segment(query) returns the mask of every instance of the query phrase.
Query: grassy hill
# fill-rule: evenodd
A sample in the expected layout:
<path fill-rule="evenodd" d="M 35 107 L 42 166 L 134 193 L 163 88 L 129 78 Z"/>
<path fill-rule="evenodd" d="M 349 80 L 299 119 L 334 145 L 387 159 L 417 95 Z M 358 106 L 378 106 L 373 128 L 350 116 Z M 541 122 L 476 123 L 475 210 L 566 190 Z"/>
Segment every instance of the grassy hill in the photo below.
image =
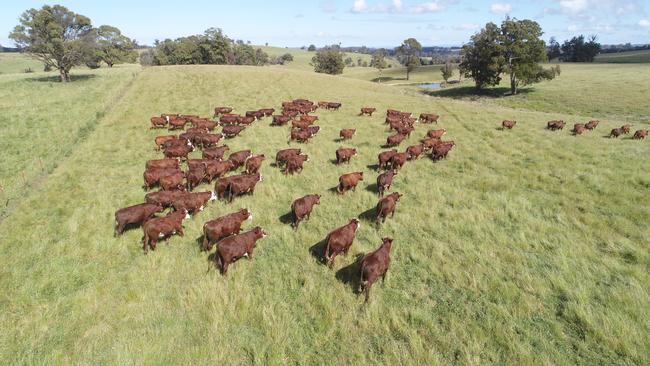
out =
<path fill-rule="evenodd" d="M 650 63 L 650 50 L 642 50 L 640 51 L 634 51 L 615 53 L 600 54 L 595 58 L 594 62 L 599 63 Z"/>
<path fill-rule="evenodd" d="M 650 364 L 649 274 L 650 256 L 647 250 L 650 208 L 645 203 L 650 182 L 643 157 L 650 153 L 648 141 L 602 138 L 622 120 L 605 120 L 597 130 L 581 137 L 544 130 L 546 120 L 562 118 L 572 123 L 592 118 L 591 113 L 571 114 L 568 108 L 552 113 L 515 109 L 499 105 L 407 94 L 402 88 L 352 79 L 279 68 L 220 66 L 181 66 L 144 69 L 127 87 L 111 87 L 122 95 L 60 161 L 41 187 L 21 196 L 20 204 L 0 224 L 0 324 L 0 358 L 3 364 L 207 363 L 236 364 Z M 210 114 L 215 105 L 232 105 L 237 111 L 274 106 L 295 97 L 342 101 L 340 112 L 318 111 L 322 130 L 309 145 L 287 144 L 288 129 L 270 127 L 265 119 L 228 142 L 232 150 L 247 148 L 270 157 L 286 146 L 302 147 L 311 157 L 302 174 L 285 177 L 267 162 L 262 169 L 263 179 L 253 196 L 239 198 L 233 203 L 214 202 L 185 224 L 185 237 L 176 236 L 149 255 L 142 255 L 139 228 L 113 239 L 113 211 L 143 200 L 142 175 L 145 160 L 162 156 L 153 150 L 153 138 L 164 131 L 149 130 L 149 117 L 165 112 Z M 387 108 L 442 114 L 440 125 L 457 144 L 447 160 L 435 163 L 426 157 L 406 164 L 391 189 L 405 194 L 394 217 L 378 228 L 368 219 L 377 200 L 374 186 L 376 156 L 387 136 L 382 113 Z M 253 261 L 241 260 L 230 269 L 228 279 L 220 276 L 197 246 L 203 221 L 246 206 L 254 212 L 253 225 L 261 225 L 270 235 L 259 243 Z M 386 283 L 374 286 L 368 306 L 355 294 L 349 279 L 356 277 L 353 258 L 376 247 L 384 235 L 394 237 L 393 263 Z M 360 215 L 363 222 L 349 256 L 339 258 L 333 271 L 322 265 L 311 252 L 329 231 Z M 283 221 L 292 200 L 307 193 L 324 195 L 310 219 L 295 232 Z M 366 179 L 357 191 L 341 197 L 331 191 L 341 173 L 362 170 Z M 100 71 L 86 72 L 97 76 L 54 88 L 80 91 L 117 76 Z M 333 165 L 334 151 L 341 144 L 360 150 L 349 166 Z M 8 102 L 0 111 L 15 113 L 9 128 L 20 129 L 19 111 L 29 107 Z M 615 93 L 610 89 L 586 88 L 595 96 L 625 99 L 631 88 Z M 357 137 L 344 144 L 337 142 L 339 128 L 357 127 Z M 371 118 L 357 116 L 359 106 L 374 105 L 381 112 Z M 496 128 L 502 119 L 518 119 L 516 129 L 505 132 Z M 419 125 L 406 145 L 415 143 L 431 126 Z M 98 107 L 79 102 L 70 107 L 92 114 Z M 33 130 L 54 133 L 71 127 L 61 124 Z M 48 152 L 35 150 L 25 158 L 31 164 Z M 13 151 L 35 147 L 28 135 Z M 17 75 L 12 88 L 31 82 L 27 75 Z M 53 124 L 50 109 L 37 112 L 41 119 Z M 593 73 L 588 82 L 598 82 L 604 71 Z"/>
<path fill-rule="evenodd" d="M 43 71 L 43 63 L 26 55 L 20 53 L 16 53 L 0 52 L 0 75 L 5 74 L 24 73 L 26 69 L 30 69 L 35 72 Z"/>

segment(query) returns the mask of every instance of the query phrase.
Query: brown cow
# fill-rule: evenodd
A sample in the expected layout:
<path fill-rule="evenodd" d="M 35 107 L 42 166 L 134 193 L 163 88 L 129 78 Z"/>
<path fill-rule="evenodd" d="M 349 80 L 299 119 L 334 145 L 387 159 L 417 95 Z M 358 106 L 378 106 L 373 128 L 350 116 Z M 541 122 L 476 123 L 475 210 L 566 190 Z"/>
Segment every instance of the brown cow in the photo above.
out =
<path fill-rule="evenodd" d="M 238 124 L 249 125 L 253 123 L 256 119 L 256 117 L 250 116 L 240 116 L 237 122 Z"/>
<path fill-rule="evenodd" d="M 252 117 L 258 120 L 262 118 L 264 115 L 264 113 L 258 110 L 256 111 L 246 111 L 245 114 L 246 117 Z"/>
<path fill-rule="evenodd" d="M 356 232 L 360 226 L 360 223 L 358 219 L 351 219 L 349 223 L 330 232 L 326 238 L 326 246 L 324 252 L 324 258 L 327 265 L 331 268 L 334 264 L 335 257 L 343 252 L 345 256 L 353 243 Z"/>
<path fill-rule="evenodd" d="M 292 121 L 292 128 L 296 128 L 304 130 L 308 128 L 314 122 L 302 121 Z"/>
<path fill-rule="evenodd" d="M 555 120 L 553 121 L 549 121 L 547 124 L 547 129 L 554 130 L 561 130 L 565 127 L 566 123 L 562 120 Z"/>
<path fill-rule="evenodd" d="M 451 143 L 442 143 L 434 145 L 432 149 L 432 157 L 434 161 L 442 159 L 447 157 L 447 154 L 452 150 L 455 145 L 452 141 Z"/>
<path fill-rule="evenodd" d="M 188 170 L 186 174 L 186 178 L 187 190 L 190 191 L 201 183 L 205 179 L 207 178 L 207 164 L 204 163 Z"/>
<path fill-rule="evenodd" d="M 263 108 L 258 111 L 264 114 L 264 116 L 268 117 L 272 115 L 275 111 L 275 109 L 273 108 Z"/>
<path fill-rule="evenodd" d="M 194 119 L 193 121 L 192 119 L 192 124 L 197 128 L 204 128 L 210 131 L 214 130 L 218 124 L 216 121 L 212 121 L 207 119 Z"/>
<path fill-rule="evenodd" d="M 224 127 L 227 125 L 231 125 L 239 123 L 240 119 L 241 116 L 234 114 L 228 114 L 221 116 L 219 120 L 220 124 L 224 126 Z"/>
<path fill-rule="evenodd" d="M 385 191 L 389 189 L 392 184 L 393 178 L 398 174 L 397 170 L 392 169 L 390 170 L 385 172 L 381 174 L 377 177 L 377 184 L 378 192 L 380 197 L 383 197 Z"/>
<path fill-rule="evenodd" d="M 206 164 L 206 174 L 209 182 L 212 182 L 216 178 L 223 176 L 227 172 L 233 169 L 234 166 L 232 162 L 228 160 L 226 161 L 220 161 L 214 160 L 212 161 L 208 161 L 204 164 Z"/>
<path fill-rule="evenodd" d="M 388 169 L 392 158 L 396 153 L 397 155 L 397 150 L 395 149 L 390 149 L 392 150 L 385 151 L 379 154 L 378 156 L 379 166 L 379 170 L 384 169 Z"/>
<path fill-rule="evenodd" d="M 407 136 L 400 133 L 397 133 L 397 134 L 389 136 L 387 139 L 387 143 L 385 144 L 388 146 L 396 146 L 398 145 L 407 138 Z"/>
<path fill-rule="evenodd" d="M 170 118 L 168 122 L 169 122 L 169 130 L 184 129 L 186 124 L 189 122 L 186 119 L 182 118 Z"/>
<path fill-rule="evenodd" d="M 631 124 L 626 124 L 622 126 L 621 125 L 621 130 L 622 130 L 624 134 L 629 134 L 630 132 L 630 130 L 632 126 Z"/>
<path fill-rule="evenodd" d="M 212 147 L 213 146 L 217 145 L 223 136 L 222 134 L 216 134 L 204 133 L 206 134 L 201 134 L 197 136 L 197 142 L 204 148 Z"/>
<path fill-rule="evenodd" d="M 385 282 L 386 275 L 390 265 L 390 255 L 393 239 L 387 237 L 382 239 L 382 243 L 379 248 L 374 251 L 363 256 L 360 262 L 360 283 L 361 291 L 365 293 L 365 303 L 367 303 L 369 299 L 369 291 L 372 286 L 381 275 L 382 279 L 382 282 Z"/>
<path fill-rule="evenodd" d="M 156 150 L 159 151 L 162 145 L 169 141 L 178 139 L 178 136 L 174 135 L 165 135 L 161 136 L 158 136 L 155 138 Z"/>
<path fill-rule="evenodd" d="M 290 116 L 280 115 L 273 115 L 273 117 L 271 125 L 274 126 L 280 126 L 284 125 L 290 121 L 291 119 L 291 117 Z"/>
<path fill-rule="evenodd" d="M 230 202 L 232 202 L 235 196 L 240 196 L 247 193 L 254 193 L 255 186 L 258 182 L 262 181 L 262 176 L 258 173 L 249 175 L 245 175 L 240 179 L 235 180 L 230 182 L 227 190 L 227 194 Z"/>
<path fill-rule="evenodd" d="M 616 129 L 612 129 L 609 136 L 611 138 L 618 138 L 619 136 L 624 134 L 624 130 L 621 128 L 614 128 Z"/>
<path fill-rule="evenodd" d="M 394 192 L 380 199 L 377 205 L 376 210 L 376 221 L 378 224 L 381 219 L 382 224 L 390 213 L 392 219 L 393 215 L 394 216 L 396 204 L 400 199 L 404 195 L 397 192 Z"/>
<path fill-rule="evenodd" d="M 337 191 L 339 194 L 343 194 L 347 192 L 347 191 L 351 189 L 355 192 L 356 187 L 360 181 L 363 181 L 363 172 L 351 172 L 353 173 L 348 173 L 340 176 L 339 180 L 339 184 L 337 187 Z"/>
<path fill-rule="evenodd" d="M 356 129 L 341 129 L 339 135 L 342 140 L 346 140 L 350 139 L 355 135 L 356 131 Z"/>
<path fill-rule="evenodd" d="M 202 158 L 204 159 L 221 160 L 223 157 L 226 151 L 230 150 L 229 149 L 228 145 L 221 145 L 223 146 L 219 146 L 210 148 L 204 148 L 202 152 Z"/>
<path fill-rule="evenodd" d="M 203 228 L 203 244 L 202 246 L 204 251 L 211 251 L 213 244 L 224 238 L 234 234 L 238 234 L 241 230 L 241 226 L 245 220 L 252 220 L 252 213 L 247 209 L 240 209 L 242 210 L 222 216 L 204 223 Z"/>
<path fill-rule="evenodd" d="M 148 169 L 143 173 L 144 187 L 145 189 L 149 189 L 160 182 L 160 179 L 164 176 L 175 174 L 181 172 L 179 168 L 151 168 L 153 169 Z"/>
<path fill-rule="evenodd" d="M 244 165 L 246 161 L 252 154 L 251 150 L 242 150 L 235 152 L 231 153 L 228 159 L 230 161 L 233 163 L 233 169 L 236 169 L 240 167 L 245 166 Z"/>
<path fill-rule="evenodd" d="M 640 129 L 636 131 L 633 137 L 635 139 L 640 140 L 645 139 L 648 135 L 648 129 Z"/>
<path fill-rule="evenodd" d="M 585 124 L 585 126 L 588 130 L 592 130 L 596 128 L 598 126 L 599 122 L 598 120 L 592 120 Z"/>
<path fill-rule="evenodd" d="M 306 217 L 308 221 L 314 205 L 320 204 L 320 200 L 321 196 L 316 194 L 311 194 L 297 199 L 291 204 L 292 220 L 292 226 L 297 230 L 299 223 Z"/>
<path fill-rule="evenodd" d="M 309 157 L 305 154 L 299 154 L 297 155 L 292 155 L 287 158 L 285 162 L 284 176 L 290 173 L 292 174 L 296 172 L 300 172 L 303 170 L 303 166 L 304 162 L 309 162 Z"/>
<path fill-rule="evenodd" d="M 409 156 L 407 152 L 402 152 L 404 153 L 397 153 L 392 157 L 391 161 L 391 165 L 392 169 L 397 170 L 401 169 L 403 166 L 407 161 Z"/>
<path fill-rule="evenodd" d="M 173 206 L 175 210 L 180 210 L 185 209 L 189 214 L 193 214 L 203 210 L 208 201 L 216 200 L 216 196 L 214 192 L 207 191 L 205 192 L 201 192 L 189 193 L 181 196 L 172 202 L 172 206 Z"/>
<path fill-rule="evenodd" d="M 149 247 L 150 248 L 155 251 L 158 240 L 162 238 L 168 239 L 173 234 L 177 233 L 181 236 L 184 236 L 182 222 L 184 218 L 189 218 L 187 211 L 183 210 L 174 211 L 163 217 L 159 217 L 153 218 L 145 222 L 143 226 L 144 235 L 143 242 L 143 249 L 146 255 Z"/>
<path fill-rule="evenodd" d="M 299 155 L 301 153 L 301 149 L 297 148 L 290 148 L 288 149 L 284 149 L 277 152 L 275 161 L 277 166 L 281 167 L 281 166 L 285 164 L 287 159 L 291 156 L 295 155 Z"/>
<path fill-rule="evenodd" d="M 179 172 L 173 174 L 167 175 L 160 177 L 159 182 L 160 186 L 162 190 L 185 190 L 185 185 L 183 184 L 184 174 L 185 173 Z"/>
<path fill-rule="evenodd" d="M 429 130 L 427 133 L 427 137 L 432 138 L 439 139 L 446 134 L 446 129 L 438 129 L 434 130 Z"/>
<path fill-rule="evenodd" d="M 421 113 L 419 117 L 419 121 L 422 123 L 437 123 L 439 118 L 439 115 L 434 114 L 430 113 Z"/>
<path fill-rule="evenodd" d="M 320 118 L 318 116 L 310 115 L 301 115 L 300 117 L 300 121 L 309 123 L 310 125 L 314 123 Z"/>
<path fill-rule="evenodd" d="M 164 154 L 166 158 L 183 158 L 187 159 L 188 154 L 194 149 L 190 146 L 182 145 L 178 146 L 173 146 L 167 149 L 165 149 Z"/>
<path fill-rule="evenodd" d="M 362 107 L 359 116 L 368 115 L 368 116 L 372 116 L 372 115 L 376 110 L 376 108 L 372 107 Z"/>
<path fill-rule="evenodd" d="M 265 155 L 263 154 L 259 154 L 261 155 L 256 155 L 251 157 L 247 160 L 245 164 L 246 168 L 246 172 L 249 174 L 253 174 L 258 172 L 261 167 L 262 163 L 265 159 Z"/>
<path fill-rule="evenodd" d="M 578 123 L 573 125 L 575 126 L 574 127 L 572 131 L 574 135 L 581 135 L 588 130 L 587 129 L 585 125 L 586 124 Z"/>
<path fill-rule="evenodd" d="M 150 121 L 152 126 L 151 125 L 151 129 L 159 128 L 163 128 L 167 125 L 168 121 L 168 119 L 167 118 L 159 117 L 151 117 Z"/>
<path fill-rule="evenodd" d="M 298 142 L 307 142 L 313 135 L 311 131 L 306 129 L 304 130 L 292 130 L 290 134 L 290 140 L 294 140 Z"/>
<path fill-rule="evenodd" d="M 415 158 L 416 159 L 423 153 L 424 149 L 424 145 L 422 144 L 416 144 L 418 145 L 414 145 L 407 147 L 406 152 L 408 154 L 408 158 L 411 159 Z"/>
<path fill-rule="evenodd" d="M 127 225 L 135 224 L 140 225 L 147 220 L 152 217 L 155 213 L 163 211 L 163 206 L 156 203 L 142 203 L 139 204 L 120 209 L 115 212 L 115 221 L 114 236 L 122 235 Z"/>
<path fill-rule="evenodd" d="M 414 128 L 409 126 L 401 126 L 397 128 L 397 132 L 400 134 L 404 135 L 408 138 L 414 130 Z"/>
<path fill-rule="evenodd" d="M 502 130 L 507 129 L 511 129 L 516 125 L 517 121 L 511 120 L 503 120 L 502 123 Z"/>
<path fill-rule="evenodd" d="M 178 160 L 174 159 L 155 159 L 153 160 L 149 160 L 147 161 L 145 166 L 146 170 L 160 168 L 173 168 L 180 169 L 180 166 Z"/>
<path fill-rule="evenodd" d="M 249 260 L 253 260 L 253 249 L 255 248 L 257 240 L 264 238 L 267 234 L 258 226 L 251 230 L 242 234 L 238 234 L 227 237 L 219 241 L 215 258 L 217 266 L 221 269 L 222 275 L 227 275 L 228 266 L 236 260 L 242 257 L 247 256 Z"/>
<path fill-rule="evenodd" d="M 222 133 L 225 137 L 229 138 L 232 138 L 239 135 L 245 129 L 243 126 L 233 125 L 227 125 L 222 127 Z"/>
<path fill-rule="evenodd" d="M 233 108 L 229 107 L 216 107 L 214 111 L 214 115 L 215 117 L 219 115 L 220 114 L 227 114 L 232 112 Z"/>
<path fill-rule="evenodd" d="M 188 193 L 184 191 L 159 191 L 157 192 L 150 192 L 145 195 L 145 200 L 147 203 L 151 203 L 160 205 L 165 208 L 171 206 L 173 201 Z"/>
<path fill-rule="evenodd" d="M 354 148 L 340 148 L 336 150 L 336 158 L 337 164 L 341 164 L 343 162 L 347 162 L 349 163 L 352 157 L 357 155 L 357 150 Z"/>

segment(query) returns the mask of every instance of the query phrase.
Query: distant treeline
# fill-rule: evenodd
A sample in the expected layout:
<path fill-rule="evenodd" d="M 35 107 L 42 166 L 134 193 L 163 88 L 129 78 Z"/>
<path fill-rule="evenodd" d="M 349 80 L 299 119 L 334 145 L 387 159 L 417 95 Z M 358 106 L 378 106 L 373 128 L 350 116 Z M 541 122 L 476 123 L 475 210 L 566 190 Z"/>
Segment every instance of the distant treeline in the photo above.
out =
<path fill-rule="evenodd" d="M 632 51 L 650 50 L 650 44 L 638 45 L 632 45 L 630 42 L 625 44 L 611 45 L 603 45 L 600 54 L 611 53 L 616 53 Z"/>
<path fill-rule="evenodd" d="M 421 64 L 424 65 L 443 64 L 447 62 L 456 63 L 460 63 L 460 47 L 452 47 L 432 46 L 430 47 L 423 47 L 419 54 Z M 389 57 L 397 57 L 397 48 L 378 48 L 362 46 L 352 47 L 339 47 L 342 52 L 349 53 L 357 53 L 374 55 L 380 52 Z M 303 46 L 301 49 L 306 49 L 312 51 L 316 50 L 315 46 L 312 45 L 308 47 Z"/>

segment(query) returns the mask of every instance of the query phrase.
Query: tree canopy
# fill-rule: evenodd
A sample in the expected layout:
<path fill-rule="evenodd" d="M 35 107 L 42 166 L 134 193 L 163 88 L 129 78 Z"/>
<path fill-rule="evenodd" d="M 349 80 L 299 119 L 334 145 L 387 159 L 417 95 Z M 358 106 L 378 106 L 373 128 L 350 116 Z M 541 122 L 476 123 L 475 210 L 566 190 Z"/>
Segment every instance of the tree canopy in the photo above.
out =
<path fill-rule="evenodd" d="M 409 80 L 410 74 L 416 67 L 420 65 L 420 61 L 419 56 L 422 49 L 422 45 L 414 38 L 408 38 L 395 50 L 397 57 L 401 64 L 406 67 L 407 75 L 407 80 Z"/>
<path fill-rule="evenodd" d="M 586 42 L 583 34 L 572 38 L 571 40 L 566 40 L 561 47 L 562 54 L 560 57 L 562 61 L 575 62 L 592 62 L 601 49 L 601 44 L 596 41 L 597 37 L 594 35 L 590 36 Z"/>
<path fill-rule="evenodd" d="M 96 40 L 97 44 L 95 54 L 97 60 L 105 62 L 110 67 L 119 63 L 130 63 L 135 62 L 138 53 L 134 50 L 135 46 L 135 42 L 123 35 L 119 29 L 115 27 L 107 25 L 103 25 L 96 29 Z"/>
<path fill-rule="evenodd" d="M 331 75 L 341 74 L 345 66 L 344 59 L 343 61 L 344 54 L 340 51 L 340 47 L 336 46 L 330 46 L 318 50 L 311 63 L 314 67 L 315 72 L 320 73 L 333 74 Z"/>

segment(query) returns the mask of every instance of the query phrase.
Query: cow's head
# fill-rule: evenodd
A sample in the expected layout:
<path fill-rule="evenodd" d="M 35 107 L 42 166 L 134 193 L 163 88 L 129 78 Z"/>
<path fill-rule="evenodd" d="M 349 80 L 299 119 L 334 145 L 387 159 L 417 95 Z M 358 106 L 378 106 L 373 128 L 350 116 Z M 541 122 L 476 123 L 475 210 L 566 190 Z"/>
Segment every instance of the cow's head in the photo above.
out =
<path fill-rule="evenodd" d="M 355 231 L 359 229 L 360 227 L 360 221 L 358 219 L 354 218 L 350 220 L 350 224 L 351 223 L 355 225 Z"/>

